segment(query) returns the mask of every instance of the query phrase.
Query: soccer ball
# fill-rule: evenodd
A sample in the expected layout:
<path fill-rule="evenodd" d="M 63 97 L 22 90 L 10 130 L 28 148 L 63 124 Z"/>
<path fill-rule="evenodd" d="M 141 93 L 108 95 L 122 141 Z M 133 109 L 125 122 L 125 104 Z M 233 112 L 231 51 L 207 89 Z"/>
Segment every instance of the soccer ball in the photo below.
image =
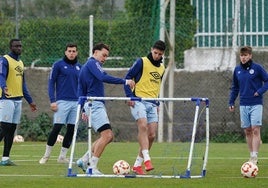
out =
<path fill-rule="evenodd" d="M 113 173 L 117 175 L 125 175 L 129 174 L 130 170 L 130 166 L 129 163 L 124 160 L 120 160 L 116 162 L 115 162 L 113 166 Z"/>
<path fill-rule="evenodd" d="M 58 135 L 57 138 L 56 143 L 62 143 L 64 138 L 62 135 Z"/>
<path fill-rule="evenodd" d="M 16 135 L 15 137 L 14 135 L 13 142 L 24 142 L 24 140 L 23 136 L 19 135 Z"/>
<path fill-rule="evenodd" d="M 247 178 L 252 178 L 256 177 L 258 173 L 258 169 L 257 165 L 256 165 L 253 163 L 249 161 L 247 162 L 245 162 L 241 167 L 241 172 L 242 176 L 246 177 Z"/>

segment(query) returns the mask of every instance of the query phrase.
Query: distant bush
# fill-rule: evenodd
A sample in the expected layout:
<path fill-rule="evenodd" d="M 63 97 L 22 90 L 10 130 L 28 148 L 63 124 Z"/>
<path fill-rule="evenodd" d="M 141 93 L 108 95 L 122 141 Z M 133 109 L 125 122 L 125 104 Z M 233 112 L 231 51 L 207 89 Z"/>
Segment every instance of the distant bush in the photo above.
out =
<path fill-rule="evenodd" d="M 47 140 L 48 135 L 52 126 L 52 122 L 50 117 L 45 113 L 43 113 L 33 120 L 31 120 L 25 115 L 22 116 L 20 125 L 18 126 L 17 133 L 23 136 L 25 140 L 30 141 L 43 141 Z"/>
<path fill-rule="evenodd" d="M 33 120 L 29 119 L 26 115 L 23 115 L 21 119 L 21 123 L 19 125 L 17 130 L 17 134 L 22 135 L 26 141 L 47 141 L 49 134 L 52 129 L 53 123 L 52 118 L 46 113 L 42 113 Z M 88 128 L 86 124 L 85 123 L 81 123 L 78 127 L 77 134 L 77 141 L 87 141 L 88 137 Z M 66 127 L 64 126 L 59 134 L 64 136 L 66 132 Z M 97 135 L 93 132 L 92 139 L 95 139 Z"/>

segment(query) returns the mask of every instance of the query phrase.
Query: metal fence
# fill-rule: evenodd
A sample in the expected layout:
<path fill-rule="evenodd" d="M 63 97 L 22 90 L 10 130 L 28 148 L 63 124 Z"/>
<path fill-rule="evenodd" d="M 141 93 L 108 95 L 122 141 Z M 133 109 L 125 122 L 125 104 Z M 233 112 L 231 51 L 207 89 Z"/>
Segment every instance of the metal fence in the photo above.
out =
<path fill-rule="evenodd" d="M 268 2 L 264 0 L 191 0 L 191 4 L 195 7 L 195 14 L 197 21 L 198 25 L 195 36 L 196 44 L 197 47 L 227 47 L 249 45 L 255 47 L 263 47 L 268 46 L 268 13 L 267 15 Z"/>
<path fill-rule="evenodd" d="M 241 140 L 242 134 L 238 117 L 239 113 L 233 114 L 227 113 L 228 105 L 228 94 L 231 81 L 231 72 L 215 72 L 193 73 L 183 72 L 183 58 L 184 50 L 188 49 L 194 46 L 192 42 L 194 39 L 189 26 L 194 18 L 184 18 L 176 17 L 176 38 L 175 57 L 176 65 L 175 82 L 165 82 L 165 97 L 167 97 L 167 89 L 171 83 L 174 85 L 174 97 L 208 97 L 211 101 L 211 111 L 214 114 L 210 116 L 211 126 L 211 135 L 222 139 L 221 141 L 234 141 Z M 60 58 L 64 55 L 64 47 L 67 42 L 77 42 L 79 51 L 79 59 L 83 64 L 89 56 L 89 19 L 72 18 L 60 19 L 53 19 L 51 25 L 51 19 L 28 19 L 20 19 L 19 36 L 22 40 L 24 46 L 23 49 L 22 59 L 28 67 L 34 64 L 34 67 L 46 66 L 50 67 L 54 61 Z M 111 46 L 110 58 L 105 64 L 105 68 L 129 68 L 137 57 L 143 56 L 147 55 L 153 42 L 159 38 L 159 30 L 160 24 L 156 16 L 146 17 L 133 17 L 129 18 L 117 16 L 117 20 L 104 20 L 97 15 L 94 15 L 94 23 L 93 42 L 105 42 Z M 41 72 L 33 71 L 27 77 L 34 97 L 38 99 L 39 103 L 44 102 L 44 95 L 46 95 L 47 73 L 45 73 L 41 79 Z M 121 104 L 116 107 L 112 106 L 108 109 L 111 113 L 113 117 L 113 121 L 120 125 L 119 133 L 125 133 L 126 126 L 134 123 L 130 116 L 126 117 L 125 112 L 130 110 L 125 108 L 119 113 L 111 110 L 120 110 Z M 5 32 L 0 31 L 0 56 L 8 52 L 8 41 L 15 36 L 15 25 L 11 18 L 11 22 L 6 22 Z M 122 92 L 122 88 L 117 86 L 108 86 L 106 92 L 106 96 L 125 96 Z M 207 36 L 204 36 L 206 42 L 198 43 L 198 46 L 215 46 L 215 38 Z M 42 104 L 39 108 L 39 112 L 49 111 L 48 105 Z M 195 34 L 198 41 L 202 41 L 200 31 Z M 187 135 L 180 132 L 174 135 L 174 140 L 179 140 L 176 135 Z M 121 77 L 123 77 L 127 69 L 121 70 Z M 216 22 L 212 28 L 222 27 Z M 136 135 L 131 137 L 121 138 L 125 140 L 135 138 Z M 241 32 L 242 38 L 247 38 L 246 33 Z M 120 71 L 114 70 L 111 74 L 115 74 Z M 225 38 L 229 35 L 226 29 Z M 228 1 L 230 5 L 235 1 Z M 216 41 L 225 41 L 220 38 Z M 179 107 L 177 111 L 184 110 Z M 202 5 L 201 0 L 198 5 Z M 201 30 L 202 34 L 206 30 Z M 163 139 L 167 140 L 166 135 Z M 175 124 L 181 124 L 176 121 Z M 167 24 L 166 29 L 169 29 Z M 251 32 L 252 30 L 246 31 Z"/>

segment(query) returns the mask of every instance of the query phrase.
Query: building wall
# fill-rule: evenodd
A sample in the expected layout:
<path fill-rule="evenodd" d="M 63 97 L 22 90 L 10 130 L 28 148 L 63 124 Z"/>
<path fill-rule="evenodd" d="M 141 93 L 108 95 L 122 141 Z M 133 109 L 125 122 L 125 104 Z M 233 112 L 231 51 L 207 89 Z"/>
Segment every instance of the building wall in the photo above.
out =
<path fill-rule="evenodd" d="M 220 71 L 233 70 L 234 66 L 239 62 L 239 56 L 238 52 L 234 52 L 234 50 L 230 48 L 224 48 L 226 49 L 218 48 L 191 48 L 193 49 L 186 50 L 184 53 L 184 70 L 192 72 L 201 71 Z M 266 56 L 268 55 L 268 48 L 253 48 L 253 57 L 258 61 L 259 61 L 265 65 L 268 63 L 265 57 Z M 236 50 L 239 51 L 239 49 Z"/>

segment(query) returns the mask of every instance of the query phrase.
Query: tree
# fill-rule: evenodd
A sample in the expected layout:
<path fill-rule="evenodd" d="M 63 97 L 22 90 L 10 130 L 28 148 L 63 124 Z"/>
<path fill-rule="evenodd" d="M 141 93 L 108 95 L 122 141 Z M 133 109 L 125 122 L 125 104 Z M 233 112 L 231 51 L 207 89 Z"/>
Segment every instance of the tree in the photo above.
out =
<path fill-rule="evenodd" d="M 0 10 L 1 16 L 14 17 L 15 17 L 15 1 L 5 0 L 1 0 L 0 3 Z"/>
<path fill-rule="evenodd" d="M 159 0 L 145 0 L 147 1 L 141 0 L 134 0 L 136 1 L 130 0 L 126 0 L 125 3 L 125 7 L 129 16 L 131 17 L 134 16 L 142 16 L 146 17 L 148 16 L 152 16 L 152 13 L 159 10 L 158 8 L 157 10 L 158 3 L 159 5 Z"/>
<path fill-rule="evenodd" d="M 190 4 L 189 0 L 176 0 L 175 25 L 176 31 L 175 36 L 175 40 L 180 42 L 176 42 L 175 50 L 176 60 L 177 61 L 176 66 L 181 68 L 183 64 L 183 59 L 184 55 L 183 52 L 187 49 L 191 48 L 194 44 L 193 42 L 193 38 L 196 28 L 195 22 L 193 20 L 193 13 L 194 9 Z M 130 0 L 126 0 L 125 5 L 126 10 L 129 17 L 151 17 L 150 23 L 151 27 L 155 27 L 154 32 L 159 36 L 159 24 L 160 0 L 135 0 L 137 1 Z M 166 19 L 165 23 L 170 23 L 169 22 L 169 16 L 170 8 L 168 5 L 166 12 Z M 169 26 L 170 25 L 166 24 L 166 29 L 169 30 Z"/>
<path fill-rule="evenodd" d="M 35 0 L 35 1 L 31 3 L 29 2 L 28 6 L 24 7 L 24 8 L 28 14 L 30 16 L 34 16 L 39 18 L 54 17 L 68 17 L 74 13 L 74 9 L 71 2 L 70 1 L 58 0 L 49 1 L 47 0 Z"/>

